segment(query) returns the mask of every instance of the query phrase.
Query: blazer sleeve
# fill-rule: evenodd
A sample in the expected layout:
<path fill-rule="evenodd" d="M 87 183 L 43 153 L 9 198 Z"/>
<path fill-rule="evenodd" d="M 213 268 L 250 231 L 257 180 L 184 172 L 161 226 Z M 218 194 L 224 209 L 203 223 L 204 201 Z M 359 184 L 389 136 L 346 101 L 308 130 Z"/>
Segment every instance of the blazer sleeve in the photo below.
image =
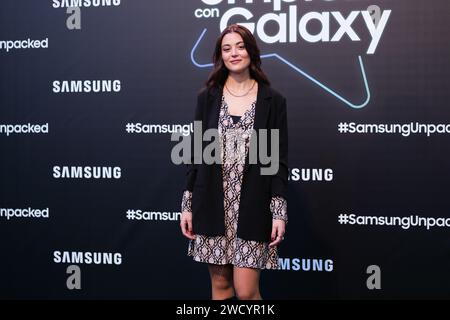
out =
<path fill-rule="evenodd" d="M 271 193 L 272 197 L 280 196 L 287 200 L 288 171 L 288 138 L 287 115 L 287 107 L 286 98 L 282 96 L 281 102 L 277 111 L 276 120 L 276 129 L 279 129 L 279 165 L 278 172 L 272 176 L 271 187 Z"/>
<path fill-rule="evenodd" d="M 186 173 L 186 181 L 184 190 L 187 190 L 192 192 L 196 177 L 197 173 L 197 167 L 194 163 L 194 134 L 191 134 L 190 137 L 191 148 L 190 149 L 190 163 L 186 164 L 187 168 Z M 204 91 L 198 94 L 197 99 L 197 103 L 194 116 L 194 121 L 202 121 L 202 108 L 204 104 L 203 101 L 205 96 Z M 195 128 L 194 131 L 195 134 Z"/>

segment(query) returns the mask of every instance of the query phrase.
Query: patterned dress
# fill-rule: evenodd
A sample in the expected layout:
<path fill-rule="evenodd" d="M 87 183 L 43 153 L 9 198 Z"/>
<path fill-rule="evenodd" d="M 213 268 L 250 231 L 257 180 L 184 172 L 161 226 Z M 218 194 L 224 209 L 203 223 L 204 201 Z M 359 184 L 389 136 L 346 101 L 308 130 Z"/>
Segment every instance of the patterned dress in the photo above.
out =
<path fill-rule="evenodd" d="M 248 152 L 249 142 L 254 122 L 256 100 L 240 119 L 228 114 L 228 107 L 222 95 L 218 127 L 221 143 L 222 169 L 224 201 L 225 236 L 207 236 L 196 234 L 196 239 L 189 242 L 188 249 L 188 255 L 193 257 L 195 261 L 220 265 L 231 264 L 238 267 L 265 269 L 279 269 L 277 247 L 268 248 L 270 243 L 239 239 L 236 234 L 239 211 L 239 207 L 245 157 Z M 287 221 L 287 201 L 283 198 L 278 196 L 271 199 L 270 208 L 273 218 Z M 181 207 L 182 211 L 191 211 L 192 192 L 186 190 L 183 194 Z M 236 136 L 244 143 L 238 143 Z"/>

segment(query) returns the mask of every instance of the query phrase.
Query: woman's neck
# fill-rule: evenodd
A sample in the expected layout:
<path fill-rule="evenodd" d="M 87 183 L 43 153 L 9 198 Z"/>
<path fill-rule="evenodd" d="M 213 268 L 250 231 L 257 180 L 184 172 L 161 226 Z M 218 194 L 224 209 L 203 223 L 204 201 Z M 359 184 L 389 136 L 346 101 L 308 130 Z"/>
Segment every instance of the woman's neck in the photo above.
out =
<path fill-rule="evenodd" d="M 250 77 L 248 70 L 247 72 L 240 74 L 229 74 L 227 79 L 226 82 L 227 87 L 236 91 L 243 91 L 250 88 L 254 80 Z"/>

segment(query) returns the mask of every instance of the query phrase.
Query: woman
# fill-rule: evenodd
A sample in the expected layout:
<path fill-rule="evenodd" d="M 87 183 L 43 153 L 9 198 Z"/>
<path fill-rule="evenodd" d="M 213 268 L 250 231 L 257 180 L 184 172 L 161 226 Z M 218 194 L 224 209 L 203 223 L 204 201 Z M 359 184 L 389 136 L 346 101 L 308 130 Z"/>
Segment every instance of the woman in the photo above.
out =
<path fill-rule="evenodd" d="M 287 160 L 287 126 L 286 99 L 270 86 L 268 79 L 261 69 L 260 52 L 254 37 L 247 28 L 234 24 L 225 29 L 217 41 L 213 58 L 214 68 L 206 83 L 206 88 L 199 93 L 195 115 L 195 121 L 202 121 L 202 131 L 213 128 L 218 130 L 221 149 L 221 164 L 193 163 L 189 165 L 186 185 L 182 200 L 181 228 L 183 235 L 190 239 L 188 253 L 195 261 L 207 263 L 210 275 L 212 288 L 212 299 L 234 299 L 257 300 L 261 299 L 259 283 L 261 269 L 278 269 L 277 247 L 283 238 L 287 221 L 287 208 L 286 195 L 288 171 Z M 253 138 L 260 144 L 265 143 L 270 151 L 270 134 L 275 131 L 279 133 L 277 161 L 278 171 L 271 175 L 263 175 L 260 170 L 268 164 L 260 161 L 249 163 L 249 147 Z M 238 146 L 230 143 L 230 133 L 239 133 L 245 143 Z M 239 151 L 244 151 L 245 162 L 234 161 Z M 268 130 L 269 139 L 262 139 L 260 132 L 262 128 Z"/>

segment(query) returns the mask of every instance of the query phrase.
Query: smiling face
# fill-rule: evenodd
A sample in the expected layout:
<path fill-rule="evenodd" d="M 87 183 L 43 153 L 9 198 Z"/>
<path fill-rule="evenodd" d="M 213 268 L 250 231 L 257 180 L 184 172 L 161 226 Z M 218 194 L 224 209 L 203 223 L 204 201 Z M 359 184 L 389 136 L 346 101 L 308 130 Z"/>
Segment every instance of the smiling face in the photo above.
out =
<path fill-rule="evenodd" d="M 241 73 L 248 69 L 250 65 L 251 61 L 250 57 L 245 47 L 245 44 L 240 34 L 233 32 L 225 35 L 222 40 L 221 49 L 221 53 L 223 61 L 225 66 L 230 72 L 237 73 Z"/>

